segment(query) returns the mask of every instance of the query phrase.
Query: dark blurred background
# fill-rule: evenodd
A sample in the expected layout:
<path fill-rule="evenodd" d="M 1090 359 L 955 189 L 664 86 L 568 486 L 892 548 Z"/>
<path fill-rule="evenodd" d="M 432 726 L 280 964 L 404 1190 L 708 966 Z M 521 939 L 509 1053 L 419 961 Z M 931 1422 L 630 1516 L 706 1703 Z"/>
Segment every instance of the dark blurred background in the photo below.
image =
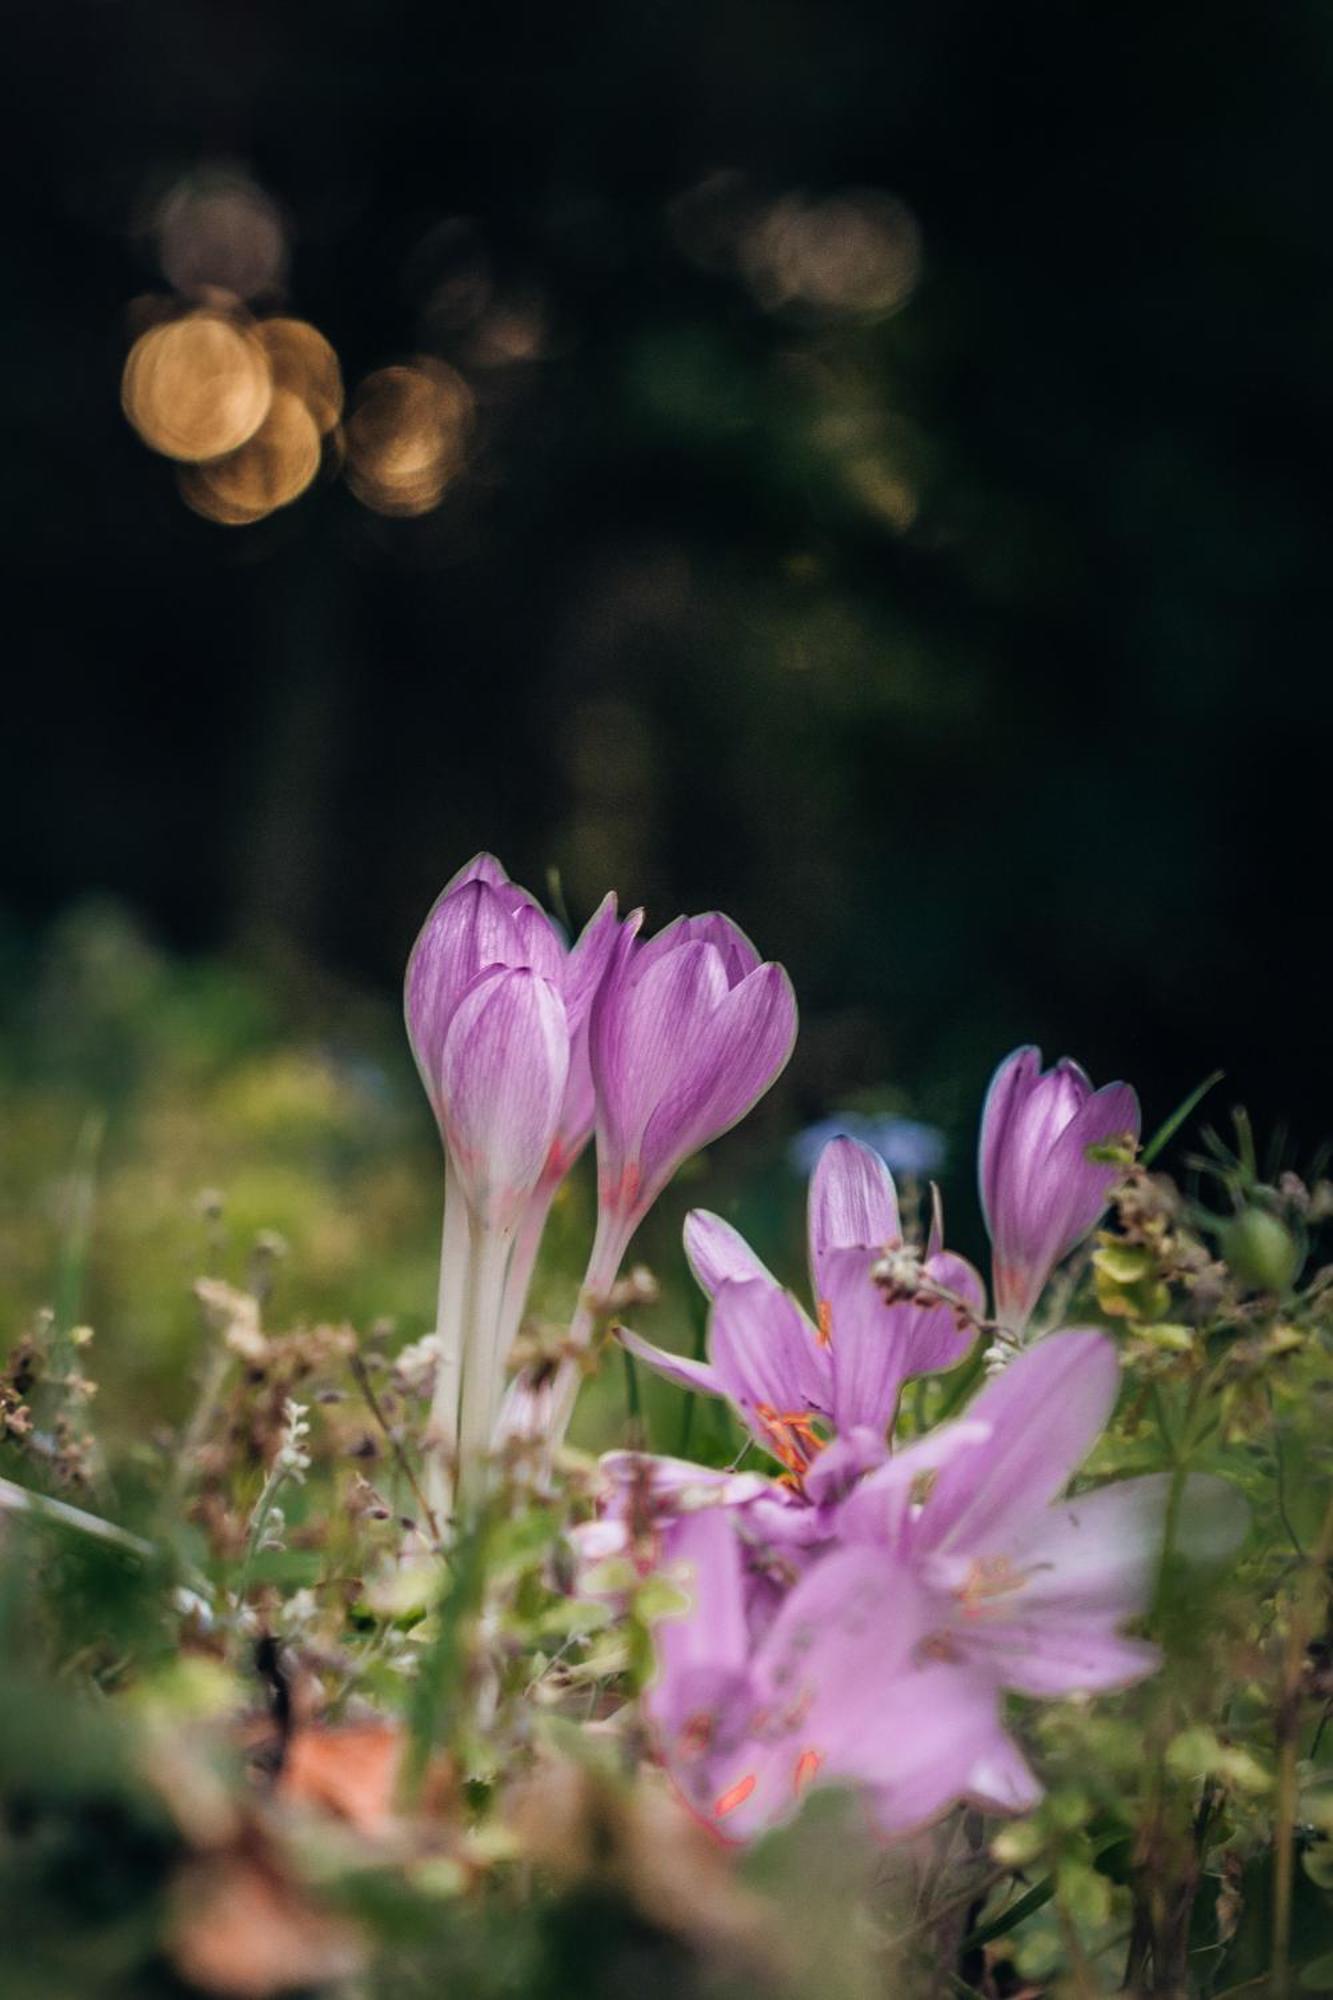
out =
<path fill-rule="evenodd" d="M 446 875 L 483 844 L 537 888 L 554 868 L 576 918 L 612 883 L 654 917 L 719 904 L 792 969 L 806 1021 L 782 1116 L 805 1121 L 870 1095 L 961 1130 L 994 1059 L 1020 1038 L 1137 1080 L 1158 1116 L 1216 1063 L 1263 1122 L 1286 1117 L 1308 1147 L 1327 1120 L 1328 1033 L 1318 977 L 1327 881 L 1327 581 L 1333 518 L 1332 14 L 1307 0 L 1279 9 L 752 0 L 486 8 L 51 1 L 7 19 L 4 549 L 11 565 L 0 909 L 14 951 L 90 893 L 120 899 L 170 948 L 317 967 L 390 994 L 419 919 Z M 310 489 L 249 526 L 202 519 L 121 414 L 121 371 L 136 333 L 216 293 L 189 204 L 221 190 L 231 232 L 218 255 L 255 257 L 246 309 L 311 321 L 336 349 L 351 400 L 371 370 L 435 356 L 472 407 L 465 447 L 420 512 L 386 512 L 333 431 Z"/>

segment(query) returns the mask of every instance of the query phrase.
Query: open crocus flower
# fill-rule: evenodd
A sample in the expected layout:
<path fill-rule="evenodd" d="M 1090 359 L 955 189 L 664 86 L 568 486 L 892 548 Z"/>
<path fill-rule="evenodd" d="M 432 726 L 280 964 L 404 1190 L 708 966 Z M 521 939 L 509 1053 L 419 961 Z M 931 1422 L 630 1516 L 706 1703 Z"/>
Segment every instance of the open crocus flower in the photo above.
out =
<path fill-rule="evenodd" d="M 688 1616 L 659 1626 L 659 1672 L 645 1699 L 670 1770 L 694 1808 L 729 1835 L 744 1838 L 788 1817 L 811 1781 L 862 1787 L 885 1834 L 908 1832 L 964 1798 L 995 1810 L 1027 1810 L 1041 1789 L 1002 1721 L 1002 1691 L 1054 1697 L 1121 1687 L 1153 1671 L 1158 1653 L 1121 1629 L 1147 1608 L 1160 1558 L 1168 1479 L 1151 1475 L 1062 1500 L 1059 1496 L 1110 1416 L 1119 1376 L 1114 1348 L 1100 1333 L 1074 1331 L 1051 1336 L 1019 1357 L 975 1398 L 965 1417 L 909 1446 L 857 1484 L 838 1510 L 836 1530 L 756 1633 L 747 1571 L 765 1560 L 725 1507 L 690 1516 L 674 1535 L 672 1554 L 693 1602 Z M 1196 1555 L 1218 1557 L 1244 1534 L 1244 1503 L 1221 1481 L 1195 1481 Z"/>
<path fill-rule="evenodd" d="M 796 1003 L 786 971 L 774 963 L 761 963 L 753 945 L 729 919 L 717 913 L 678 919 L 645 943 L 637 935 L 641 912 L 622 924 L 591 1012 L 589 1052 L 595 1094 L 599 1197 L 596 1233 L 569 1342 L 573 1349 L 586 1344 L 594 1331 L 590 1302 L 610 1293 L 634 1231 L 682 1162 L 737 1123 L 773 1083 L 791 1055 L 796 1031 Z M 558 1442 L 567 1427 L 580 1376 L 572 1356 L 548 1380 L 520 1379 L 510 1397 L 504 1428 L 518 1434 L 537 1431 Z"/>
<path fill-rule="evenodd" d="M 404 1008 L 411 1045 L 443 1139 L 446 1157 L 446 1195 L 437 1326 L 439 1354 L 432 1425 L 440 1453 L 432 1482 L 437 1503 L 447 1503 L 451 1459 L 478 1460 L 490 1440 L 499 1408 L 506 1358 L 518 1325 L 540 1237 L 553 1194 L 590 1135 L 593 1114 L 587 1048 L 589 1013 L 617 935 L 614 899 L 609 896 L 572 950 L 529 893 L 510 881 L 495 857 L 482 854 L 460 871 L 433 906 L 408 962 Z"/>
<path fill-rule="evenodd" d="M 1140 1109 L 1135 1091 L 1119 1081 L 1095 1090 L 1081 1066 L 1066 1058 L 1044 1073 L 1039 1048 L 1023 1047 L 1011 1054 L 995 1071 L 983 1110 L 979 1158 L 980 1193 L 993 1249 L 993 1284 L 997 1317 L 1014 1332 L 1025 1327 L 1056 1264 L 1093 1231 L 1119 1174 L 1116 1166 L 1088 1160 L 1088 1148 L 1115 1142 L 1135 1143 L 1140 1130 Z"/>
<path fill-rule="evenodd" d="M 678 1385 L 729 1400 L 755 1439 L 782 1464 L 797 1490 L 825 1497 L 831 1476 L 859 1472 L 883 1456 L 903 1383 L 913 1376 L 950 1370 L 974 1343 L 976 1316 L 984 1311 L 984 1295 L 978 1274 L 962 1258 L 935 1248 L 920 1265 L 925 1297 L 890 1300 L 871 1274 L 886 1250 L 901 1247 L 898 1205 L 892 1175 L 872 1149 L 844 1136 L 825 1146 L 810 1184 L 807 1237 L 817 1314 L 810 1320 L 730 1224 L 706 1211 L 691 1212 L 684 1231 L 687 1255 L 699 1283 L 712 1299 L 707 1362 L 679 1358 L 625 1330 L 620 1336 L 629 1350 Z M 839 1441 L 812 1481 L 811 1472 L 831 1430 Z"/>

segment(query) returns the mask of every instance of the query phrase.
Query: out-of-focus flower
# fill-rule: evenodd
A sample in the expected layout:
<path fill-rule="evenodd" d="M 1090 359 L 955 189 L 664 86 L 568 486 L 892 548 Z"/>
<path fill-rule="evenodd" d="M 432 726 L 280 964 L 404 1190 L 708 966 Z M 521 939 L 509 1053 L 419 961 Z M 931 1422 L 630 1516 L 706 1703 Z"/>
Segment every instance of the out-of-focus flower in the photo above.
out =
<path fill-rule="evenodd" d="M 980 1193 L 993 1250 L 993 1286 L 997 1316 L 1015 1332 L 1025 1327 L 1056 1264 L 1089 1235 L 1106 1205 L 1120 1169 L 1088 1158 L 1089 1147 L 1138 1141 L 1141 1111 L 1132 1087 L 1119 1081 L 1095 1090 L 1082 1068 L 1067 1057 L 1043 1073 L 1039 1048 L 1019 1048 L 999 1066 L 990 1085 L 983 1112 L 979 1156 Z"/>
<path fill-rule="evenodd" d="M 964 1418 L 910 1445 L 852 1488 L 820 1549 L 764 1551 L 752 1518 L 717 1507 L 681 1517 L 672 1545 L 673 1572 L 693 1598 L 690 1616 L 662 1624 L 658 1676 L 645 1698 L 672 1773 L 698 1812 L 743 1839 L 791 1815 L 811 1781 L 865 1787 L 880 1828 L 895 1835 L 927 1822 L 962 1798 L 999 1811 L 1025 1810 L 1041 1788 L 1001 1721 L 1002 1690 L 1050 1697 L 1120 1687 L 1154 1670 L 1156 1649 L 1121 1632 L 1146 1607 L 1159 1559 L 1168 1479 L 1154 1474 L 1062 1501 L 1058 1497 L 1110 1417 L 1119 1378 L 1114 1348 L 1101 1334 L 1076 1331 L 1051 1336 L 1024 1354 L 975 1398 Z M 1207 1500 L 1197 1555 L 1224 1555 L 1243 1533 L 1244 1507 L 1221 1481 L 1199 1481 Z M 753 1571 L 773 1573 L 775 1559 L 796 1578 L 775 1609 L 756 1600 Z"/>
<path fill-rule="evenodd" d="M 695 1210 L 686 1221 L 685 1243 L 692 1270 L 713 1301 L 707 1363 L 673 1355 L 624 1330 L 619 1337 L 632 1352 L 680 1386 L 729 1399 L 758 1442 L 781 1463 L 802 1492 L 832 1430 L 843 1446 L 822 1468 L 814 1487 L 822 1499 L 830 1472 L 861 1471 L 884 1452 L 903 1382 L 915 1375 L 945 1371 L 960 1362 L 975 1338 L 975 1318 L 985 1310 L 981 1280 L 964 1259 L 940 1250 L 924 1259 L 921 1278 L 940 1298 L 889 1299 L 871 1274 L 886 1250 L 901 1244 L 898 1205 L 892 1177 L 876 1152 L 845 1136 L 826 1145 L 811 1182 L 808 1212 L 809 1253 L 817 1316 L 811 1321 L 731 1226 L 715 1215 Z"/>
<path fill-rule="evenodd" d="M 866 1114 L 852 1111 L 829 1116 L 804 1129 L 789 1143 L 788 1156 L 795 1171 L 809 1175 L 828 1141 L 842 1135 L 856 1140 L 878 1154 L 893 1173 L 923 1178 L 939 1173 L 946 1161 L 946 1144 L 943 1132 L 931 1124 L 899 1116 Z"/>

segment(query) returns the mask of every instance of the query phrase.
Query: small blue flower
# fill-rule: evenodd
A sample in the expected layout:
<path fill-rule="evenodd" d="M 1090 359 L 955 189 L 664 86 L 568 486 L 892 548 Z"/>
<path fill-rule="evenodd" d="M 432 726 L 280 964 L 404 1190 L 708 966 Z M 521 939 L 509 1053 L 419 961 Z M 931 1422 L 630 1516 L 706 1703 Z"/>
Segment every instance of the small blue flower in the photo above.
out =
<path fill-rule="evenodd" d="M 804 1129 L 789 1143 L 788 1158 L 793 1170 L 804 1176 L 812 1172 L 823 1147 L 833 1138 L 848 1135 L 878 1152 L 893 1173 L 924 1178 L 940 1172 L 947 1156 L 944 1132 L 931 1124 L 902 1117 L 848 1112 L 827 1117 Z"/>

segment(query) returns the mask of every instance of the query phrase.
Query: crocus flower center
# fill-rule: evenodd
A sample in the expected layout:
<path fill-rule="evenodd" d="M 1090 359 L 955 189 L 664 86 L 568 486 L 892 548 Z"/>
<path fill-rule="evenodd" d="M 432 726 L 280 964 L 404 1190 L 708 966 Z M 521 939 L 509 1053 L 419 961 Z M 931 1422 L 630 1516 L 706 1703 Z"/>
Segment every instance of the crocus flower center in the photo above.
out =
<path fill-rule="evenodd" d="M 990 1601 L 1011 1593 L 1021 1587 L 1025 1574 L 1004 1554 L 975 1557 L 955 1593 L 964 1615 L 969 1618 L 981 1617 Z"/>
<path fill-rule="evenodd" d="M 798 1484 L 802 1481 L 806 1472 L 825 1442 L 813 1429 L 814 1419 L 808 1411 L 780 1412 L 765 1402 L 756 1406 L 756 1415 L 765 1433 L 770 1450 Z"/>

